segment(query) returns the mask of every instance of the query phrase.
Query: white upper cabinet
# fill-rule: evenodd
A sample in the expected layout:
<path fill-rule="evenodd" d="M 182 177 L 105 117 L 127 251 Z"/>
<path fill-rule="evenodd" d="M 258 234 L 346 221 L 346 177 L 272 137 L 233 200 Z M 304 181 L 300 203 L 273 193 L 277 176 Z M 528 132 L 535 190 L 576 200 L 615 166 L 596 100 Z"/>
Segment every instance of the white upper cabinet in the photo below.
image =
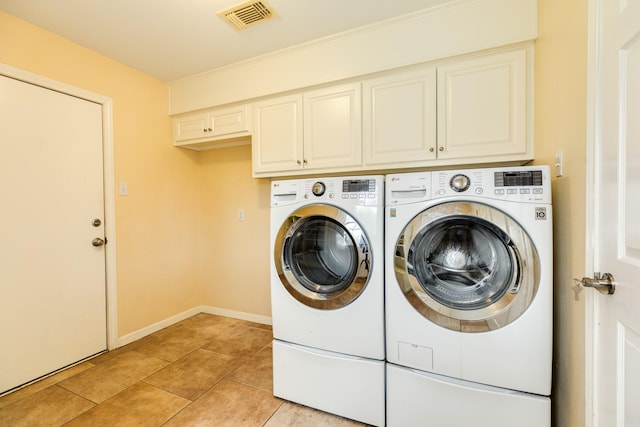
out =
<path fill-rule="evenodd" d="M 174 118 L 174 137 L 175 145 L 180 145 L 180 143 L 191 140 L 205 138 L 208 136 L 208 129 L 214 126 L 210 122 L 210 117 L 208 112 L 204 112 L 200 113 L 190 114 L 178 118 Z"/>
<path fill-rule="evenodd" d="M 304 93 L 304 155 L 303 164 L 306 169 L 328 169 L 350 167 L 357 167 L 362 164 L 361 105 L 361 87 L 360 83 L 337 86 Z"/>
<path fill-rule="evenodd" d="M 469 56 L 429 66 L 396 72 L 363 82 L 363 135 L 364 165 L 366 169 L 398 169 L 416 167 L 438 167 L 452 165 L 501 163 L 523 163 L 533 158 L 532 124 L 531 115 L 533 108 L 531 89 L 532 63 L 529 58 L 532 53 L 532 47 L 519 47 L 514 49 L 497 51 L 486 54 Z"/>
<path fill-rule="evenodd" d="M 254 121 L 252 147 L 252 162 L 254 175 L 262 173 L 268 176 L 273 172 L 301 170 L 303 166 L 303 99 L 301 94 L 265 100 L 254 104 Z"/>
<path fill-rule="evenodd" d="M 310 171 L 321 172 L 356 170 L 362 165 L 361 108 L 361 83 L 356 83 L 305 92 L 301 94 L 276 98 L 254 103 L 254 127 L 252 156 L 254 176 L 263 176 L 288 175 Z"/>
<path fill-rule="evenodd" d="M 475 159 L 479 162 L 495 160 L 529 159 L 533 157 L 531 120 L 532 98 L 528 74 L 532 64 L 527 59 L 528 49 L 520 49 L 455 61 L 438 66 L 438 105 L 437 109 L 438 133 L 438 159 Z"/>
<path fill-rule="evenodd" d="M 228 146 L 229 140 L 244 138 L 244 143 L 250 143 L 250 137 L 251 112 L 248 104 L 219 108 L 181 115 L 174 118 L 174 145 L 195 150 L 210 149 L 224 143 Z"/>
<path fill-rule="evenodd" d="M 364 165 L 373 167 L 383 165 L 396 164 L 421 166 L 425 161 L 436 160 L 436 66 L 430 66 L 363 81 L 363 127 Z"/>

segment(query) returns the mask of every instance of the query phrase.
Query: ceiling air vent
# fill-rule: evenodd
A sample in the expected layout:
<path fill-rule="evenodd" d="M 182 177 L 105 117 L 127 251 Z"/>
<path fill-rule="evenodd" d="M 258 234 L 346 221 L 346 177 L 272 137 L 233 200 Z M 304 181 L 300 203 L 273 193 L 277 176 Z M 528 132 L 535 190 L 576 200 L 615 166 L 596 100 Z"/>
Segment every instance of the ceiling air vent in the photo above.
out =
<path fill-rule="evenodd" d="M 218 12 L 218 15 L 238 30 L 241 30 L 253 25 L 257 24 L 276 17 L 277 15 L 271 6 L 265 1 L 248 1 Z"/>

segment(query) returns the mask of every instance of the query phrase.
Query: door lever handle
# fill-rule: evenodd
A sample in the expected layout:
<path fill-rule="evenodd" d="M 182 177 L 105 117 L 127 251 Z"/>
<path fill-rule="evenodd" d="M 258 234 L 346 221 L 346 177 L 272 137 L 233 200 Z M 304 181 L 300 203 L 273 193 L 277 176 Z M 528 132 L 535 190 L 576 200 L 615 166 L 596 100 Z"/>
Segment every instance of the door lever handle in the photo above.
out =
<path fill-rule="evenodd" d="M 602 294 L 610 295 L 614 294 L 615 290 L 615 280 L 612 274 L 608 273 L 594 273 L 594 278 L 584 277 L 581 279 L 574 279 L 574 281 L 580 284 L 584 287 L 590 287 L 595 289 Z"/>

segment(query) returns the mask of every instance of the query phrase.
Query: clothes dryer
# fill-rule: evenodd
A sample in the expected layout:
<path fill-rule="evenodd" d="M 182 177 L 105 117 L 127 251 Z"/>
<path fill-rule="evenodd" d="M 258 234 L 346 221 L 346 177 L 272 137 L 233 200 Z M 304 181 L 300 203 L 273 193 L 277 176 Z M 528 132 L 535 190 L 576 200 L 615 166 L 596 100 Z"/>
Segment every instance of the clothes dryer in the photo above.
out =
<path fill-rule="evenodd" d="M 384 407 L 385 379 L 383 230 L 384 222 L 384 180 L 382 176 L 359 177 L 334 177 L 273 181 L 271 187 L 271 293 L 273 332 L 274 395 L 332 413 L 374 425 L 385 425 Z"/>
<path fill-rule="evenodd" d="M 386 176 L 386 211 L 385 250 L 387 361 L 387 413 L 388 425 L 424 425 L 426 416 L 436 425 L 466 425 L 468 413 L 474 413 L 476 425 L 499 426 L 545 426 L 550 424 L 550 404 L 552 341 L 552 218 L 549 167 L 537 166 L 400 174 Z M 519 411 L 503 411 L 515 404 Z"/>

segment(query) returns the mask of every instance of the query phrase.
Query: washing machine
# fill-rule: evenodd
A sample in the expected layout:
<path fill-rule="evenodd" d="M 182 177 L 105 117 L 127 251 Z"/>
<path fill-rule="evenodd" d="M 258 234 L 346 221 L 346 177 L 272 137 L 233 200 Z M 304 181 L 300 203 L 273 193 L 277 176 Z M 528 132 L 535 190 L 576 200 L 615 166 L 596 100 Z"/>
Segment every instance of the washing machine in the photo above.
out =
<path fill-rule="evenodd" d="M 384 262 L 384 176 L 364 176 L 360 177 L 329 177 L 271 181 L 271 294 L 273 333 L 273 388 L 275 396 L 372 425 L 384 425 L 385 419 Z"/>
<path fill-rule="evenodd" d="M 433 425 L 440 426 L 549 426 L 552 355 L 552 213 L 549 169 L 545 166 L 526 166 L 386 175 L 385 239 L 387 394 L 387 421 L 389 426 Z"/>

